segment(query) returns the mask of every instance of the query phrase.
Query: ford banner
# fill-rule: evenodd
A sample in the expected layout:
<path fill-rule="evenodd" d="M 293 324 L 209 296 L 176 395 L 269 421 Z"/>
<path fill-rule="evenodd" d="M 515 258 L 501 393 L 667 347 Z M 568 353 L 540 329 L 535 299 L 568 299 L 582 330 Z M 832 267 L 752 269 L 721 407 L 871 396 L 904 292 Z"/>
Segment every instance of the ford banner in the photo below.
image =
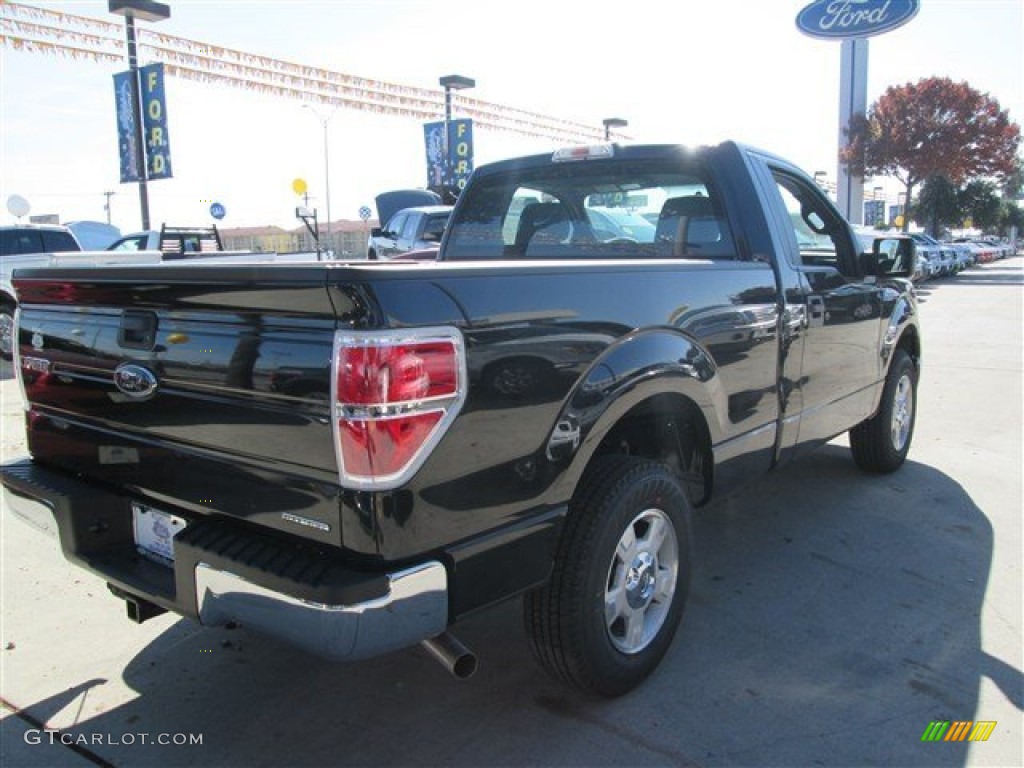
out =
<path fill-rule="evenodd" d="M 134 105 L 136 98 L 132 85 L 134 72 L 130 71 L 114 74 L 114 83 L 120 171 L 120 179 L 122 183 L 135 182 L 143 180 L 136 126 L 137 109 Z"/>
<path fill-rule="evenodd" d="M 447 141 L 447 153 L 445 153 L 445 133 L 443 120 L 424 124 L 424 132 L 427 166 L 427 186 L 432 189 L 443 187 L 463 189 L 473 168 L 473 136 L 471 119 L 457 119 L 449 122 Z"/>
<path fill-rule="evenodd" d="M 919 0 L 816 0 L 802 9 L 796 19 L 797 28 L 808 36 L 827 39 L 851 39 L 864 38 L 890 31 L 910 21 L 919 11 Z"/>
<path fill-rule="evenodd" d="M 144 142 L 146 151 L 147 179 L 154 180 L 172 177 L 164 80 L 163 64 L 157 63 L 139 68 L 140 85 L 143 114 Z"/>
<path fill-rule="evenodd" d="M 473 169 L 473 132 L 471 119 L 456 119 L 449 122 L 448 149 L 448 172 L 445 180 L 447 185 L 460 191 L 464 188 Z"/>

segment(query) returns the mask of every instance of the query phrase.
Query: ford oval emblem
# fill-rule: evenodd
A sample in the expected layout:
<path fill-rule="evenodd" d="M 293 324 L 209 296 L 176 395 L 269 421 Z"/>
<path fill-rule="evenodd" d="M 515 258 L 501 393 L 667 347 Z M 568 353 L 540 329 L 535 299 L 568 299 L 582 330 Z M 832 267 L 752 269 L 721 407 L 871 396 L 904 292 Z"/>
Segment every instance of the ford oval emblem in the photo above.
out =
<path fill-rule="evenodd" d="M 158 381 L 155 375 L 145 367 L 131 363 L 126 363 L 118 366 L 114 371 L 113 380 L 116 387 L 123 393 L 134 399 L 143 400 L 152 397 L 158 388 Z"/>
<path fill-rule="evenodd" d="M 797 27 L 804 33 L 812 37 L 828 39 L 845 39 L 864 38 L 890 31 L 910 21 L 919 11 L 919 0 L 815 0 L 800 11 L 796 20 Z"/>

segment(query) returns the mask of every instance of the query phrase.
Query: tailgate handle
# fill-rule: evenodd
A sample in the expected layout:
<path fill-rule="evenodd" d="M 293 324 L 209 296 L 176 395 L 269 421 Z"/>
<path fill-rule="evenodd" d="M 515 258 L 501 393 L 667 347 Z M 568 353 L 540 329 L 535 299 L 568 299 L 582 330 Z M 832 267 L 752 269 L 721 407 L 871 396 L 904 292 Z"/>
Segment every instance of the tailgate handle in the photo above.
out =
<path fill-rule="evenodd" d="M 137 349 L 152 349 L 155 343 L 157 327 L 157 318 L 155 313 L 135 310 L 126 310 L 122 316 L 118 334 L 118 343 L 123 347 Z"/>

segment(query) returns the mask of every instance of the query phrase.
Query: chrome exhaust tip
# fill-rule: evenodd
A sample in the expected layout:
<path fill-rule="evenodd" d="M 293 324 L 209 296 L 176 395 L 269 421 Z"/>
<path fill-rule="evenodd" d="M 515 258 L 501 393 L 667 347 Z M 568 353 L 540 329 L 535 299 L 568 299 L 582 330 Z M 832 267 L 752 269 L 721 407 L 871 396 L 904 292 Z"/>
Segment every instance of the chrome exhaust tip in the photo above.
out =
<path fill-rule="evenodd" d="M 448 632 L 444 632 L 436 636 L 422 641 L 420 645 L 424 648 L 456 678 L 460 680 L 465 680 L 472 676 L 476 671 L 478 664 L 476 655 Z"/>

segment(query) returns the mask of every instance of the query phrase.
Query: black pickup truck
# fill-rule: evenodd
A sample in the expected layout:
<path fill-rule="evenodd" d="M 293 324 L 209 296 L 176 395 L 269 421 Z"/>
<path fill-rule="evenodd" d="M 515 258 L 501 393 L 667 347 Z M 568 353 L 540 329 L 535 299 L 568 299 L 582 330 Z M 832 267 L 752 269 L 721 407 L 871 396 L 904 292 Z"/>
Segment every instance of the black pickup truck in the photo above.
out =
<path fill-rule="evenodd" d="M 848 430 L 854 461 L 868 472 L 891 472 L 902 465 L 912 440 L 921 353 L 909 241 L 886 236 L 863 253 L 847 224 L 810 177 L 782 159 L 733 142 L 707 147 L 597 145 L 499 162 L 476 170 L 452 213 L 437 262 L 64 269 L 19 271 L 16 363 L 25 398 L 29 457 L 2 468 L 9 510 L 58 536 L 66 558 L 103 578 L 137 621 L 168 609 L 208 625 L 239 622 L 333 659 L 358 659 L 422 643 L 459 675 L 471 673 L 476 660 L 447 630 L 459 618 L 522 595 L 526 629 L 538 660 L 550 673 L 588 692 L 609 696 L 631 690 L 655 668 L 673 638 L 686 601 L 692 561 L 691 509 Z M 620 209 L 650 222 L 630 236 L 601 237 L 588 211 Z"/>

